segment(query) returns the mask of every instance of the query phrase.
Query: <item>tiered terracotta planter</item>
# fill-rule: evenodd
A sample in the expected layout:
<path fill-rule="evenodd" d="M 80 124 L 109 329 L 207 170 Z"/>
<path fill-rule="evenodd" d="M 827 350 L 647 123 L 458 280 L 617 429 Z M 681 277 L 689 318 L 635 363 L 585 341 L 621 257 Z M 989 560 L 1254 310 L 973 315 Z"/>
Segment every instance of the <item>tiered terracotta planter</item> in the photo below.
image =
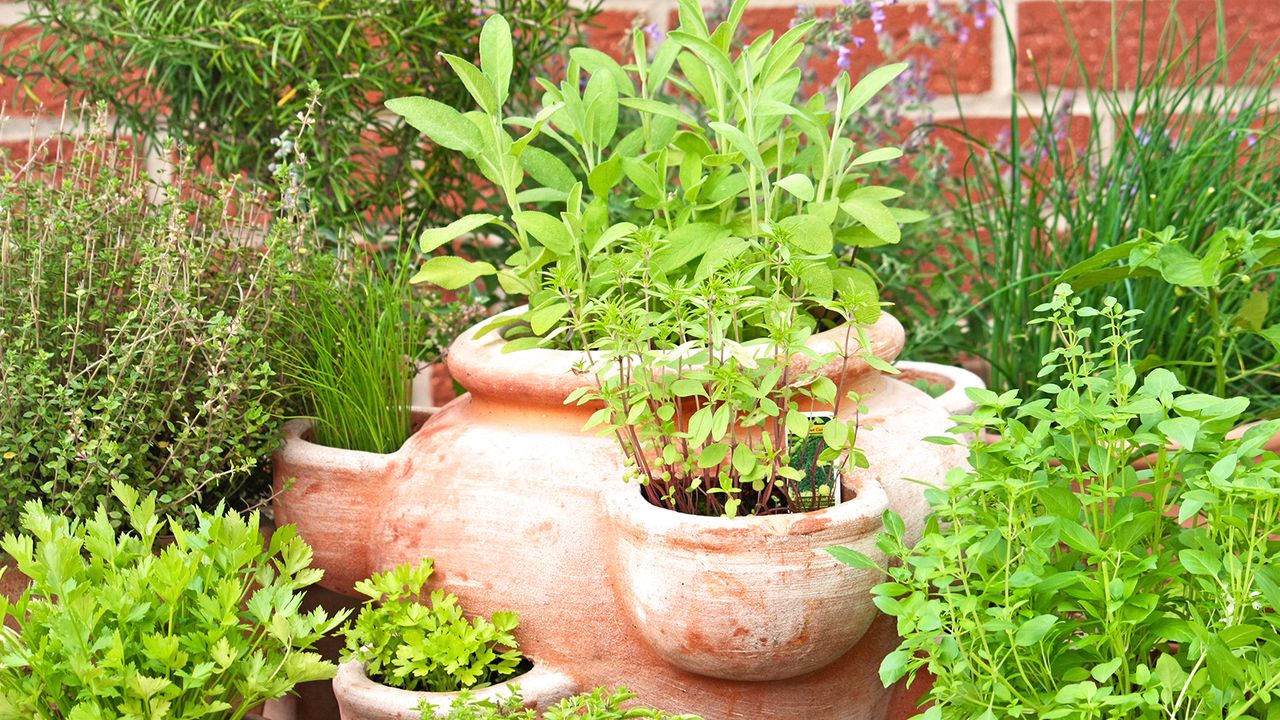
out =
<path fill-rule="evenodd" d="M 340 710 L 341 720 L 420 720 L 425 715 L 418 709 L 423 702 L 433 709 L 435 717 L 446 717 L 458 694 L 451 692 L 413 692 L 390 687 L 375 682 L 367 677 L 361 664 L 354 660 L 341 665 L 333 683 Z M 513 686 L 518 686 L 525 707 L 542 710 L 578 691 L 571 677 L 536 667 L 530 671 L 502 683 L 472 691 L 470 696 L 475 700 L 497 699 L 511 696 Z"/>
<path fill-rule="evenodd" d="M 927 509 L 921 483 L 940 483 L 948 469 L 964 461 L 965 447 L 927 444 L 923 437 L 944 434 L 951 425 L 945 409 L 925 393 L 853 360 L 843 371 L 844 386 L 862 394 L 858 441 L 871 465 L 844 478 L 850 499 L 840 507 L 796 516 L 730 520 L 688 517 L 642 504 L 637 486 L 623 483 L 623 458 L 614 440 L 581 430 L 594 408 L 564 405 L 568 393 L 592 381 L 574 371 L 578 353 L 535 349 L 505 354 L 496 332 L 477 339 L 473 328 L 454 343 L 447 361 L 452 375 L 470 392 L 441 409 L 395 454 L 352 459 L 304 442 L 295 430 L 277 458 L 276 478 L 305 475 L 304 467 L 323 473 L 319 479 L 300 481 L 276 498 L 279 520 L 296 523 L 326 572 L 322 584 L 343 593 L 374 571 L 434 557 L 441 585 L 458 595 L 467 612 L 487 615 L 506 608 L 520 612 L 520 647 L 538 667 L 570 677 L 578 688 L 625 685 L 646 705 L 716 720 L 859 720 L 885 717 L 891 702 L 876 673 L 881 658 L 898 644 L 891 619 L 875 615 L 866 589 L 881 576 L 840 566 L 826 552 L 827 545 L 850 544 L 868 551 L 886 505 L 902 515 L 911 535 L 919 535 Z M 868 331 L 876 355 L 891 361 L 901 349 L 903 334 L 898 322 L 887 315 Z M 841 328 L 810 339 L 816 350 L 829 351 L 847 336 Z M 835 364 L 822 370 L 837 380 L 842 368 Z M 848 402 L 841 413 L 851 418 L 856 409 Z"/>

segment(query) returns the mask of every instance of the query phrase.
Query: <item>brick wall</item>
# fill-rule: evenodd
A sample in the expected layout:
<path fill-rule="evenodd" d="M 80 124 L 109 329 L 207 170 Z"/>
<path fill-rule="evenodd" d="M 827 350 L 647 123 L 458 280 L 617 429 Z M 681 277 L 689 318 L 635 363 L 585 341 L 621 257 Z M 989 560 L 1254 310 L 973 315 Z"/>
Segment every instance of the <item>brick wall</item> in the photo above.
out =
<path fill-rule="evenodd" d="M 1004 126 L 1012 93 L 1035 93 L 1035 76 L 1030 70 L 1032 63 L 1057 85 L 1072 86 L 1080 81 L 1070 70 L 1074 63 L 1066 29 L 1069 25 L 1078 41 L 1082 58 L 1104 83 L 1111 86 L 1113 66 L 1121 90 L 1131 87 L 1139 66 L 1139 25 L 1137 14 L 1142 0 L 1063 0 L 1061 6 L 1053 0 L 993 0 L 1002 3 L 1023 60 L 1017 76 L 1011 72 L 1003 22 L 997 17 L 985 24 L 969 22 L 962 37 L 948 34 L 938 48 L 915 51 L 912 57 L 932 61 L 934 70 L 930 88 L 941 97 L 934 102 L 934 117 L 940 120 L 954 119 L 960 112 L 951 95 L 954 90 L 971 129 L 985 136 Z M 1271 58 L 1280 46 L 1280 0 L 1223 0 L 1226 9 L 1225 42 L 1242 44 L 1232 71 L 1239 75 L 1251 50 Z M 615 51 L 635 20 L 666 32 L 674 23 L 676 0 L 606 0 L 589 42 L 607 51 Z M 23 144 L 32 133 L 48 132 L 59 126 L 56 118 L 46 117 L 32 125 L 33 102 L 21 97 L 13 102 L 13 82 L 5 78 L 0 94 L 7 102 L 8 120 L 0 131 L 0 145 Z M 1154 37 L 1171 11 L 1188 29 L 1200 23 L 1214 24 L 1214 0 L 1148 0 L 1147 34 Z M 884 30 L 902 40 L 913 24 L 927 21 L 933 1 L 958 10 L 957 0 L 884 0 Z M 753 31 L 787 26 L 798 3 L 790 0 L 752 0 L 746 21 Z M 855 73 L 883 61 L 872 40 L 849 55 Z M 20 19 L 23 3 L 0 1 L 0 27 L 7 28 Z M 1114 61 L 1108 52 L 1114 31 L 1118 49 Z M 839 0 L 808 2 L 821 8 L 838 4 Z M 0 34 L 9 43 L 19 32 L 8 29 Z M 36 87 L 37 95 L 52 96 L 52 88 Z M 1205 40 L 1217 40 L 1216 28 L 1209 27 Z M 45 113 L 57 114 L 62 108 L 52 104 Z M 859 30 L 871 39 L 871 26 Z M 825 71 L 834 72 L 833 63 Z"/>

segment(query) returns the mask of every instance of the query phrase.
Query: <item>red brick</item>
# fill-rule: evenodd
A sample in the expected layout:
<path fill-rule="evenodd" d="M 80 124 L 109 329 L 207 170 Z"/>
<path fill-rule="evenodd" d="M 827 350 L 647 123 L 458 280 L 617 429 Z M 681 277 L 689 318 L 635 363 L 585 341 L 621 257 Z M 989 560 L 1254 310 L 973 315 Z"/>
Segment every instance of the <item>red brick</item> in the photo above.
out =
<path fill-rule="evenodd" d="M 71 142 L 65 139 L 45 138 L 37 138 L 34 142 L 27 140 L 13 140 L 0 142 L 0 166 L 6 171 L 15 171 L 31 163 L 32 167 L 54 162 L 58 162 L 67 156 L 72 146 Z"/>
<path fill-rule="evenodd" d="M 595 16 L 589 26 L 587 33 L 587 42 L 592 47 L 606 53 L 619 60 L 623 60 L 631 55 L 631 32 L 635 24 L 642 17 L 634 11 L 610 10 L 603 10 Z"/>
<path fill-rule="evenodd" d="M 6 102 L 6 112 L 17 115 L 48 114 L 55 115 L 61 113 L 66 106 L 67 95 L 65 87 L 43 79 L 30 79 L 24 83 L 10 75 L 0 75 L 0 101 Z M 31 43 L 37 32 L 34 28 L 9 27 L 0 29 L 0 48 L 6 53 L 16 47 Z M 45 47 L 52 45 L 46 41 Z"/>
<path fill-rule="evenodd" d="M 1198 37 L 1199 42 L 1182 65 L 1186 70 L 1212 59 L 1217 40 L 1215 0 L 1182 0 L 1176 4 L 1170 0 L 1148 0 L 1144 19 L 1142 0 L 1119 0 L 1115 3 L 1090 0 L 1064 0 L 1061 7 L 1053 0 L 1036 0 L 1020 4 L 1018 14 L 1019 71 L 1017 81 L 1019 89 L 1036 89 L 1038 74 L 1041 83 L 1075 86 L 1081 85 L 1077 64 L 1082 65 L 1091 80 L 1105 87 L 1134 88 L 1140 69 L 1147 78 L 1159 58 L 1171 56 L 1170 49 L 1160 49 L 1161 39 L 1167 28 L 1173 52 L 1183 51 Z M 1223 0 L 1228 44 L 1236 44 L 1228 64 L 1232 79 L 1242 78 L 1254 51 L 1264 60 L 1272 57 L 1280 39 L 1280 4 L 1270 0 Z M 1079 52 L 1078 62 L 1073 56 L 1073 43 Z M 1112 48 L 1113 27 L 1116 41 Z"/>
<path fill-rule="evenodd" d="M 970 150 L 975 150 L 978 162 L 985 162 L 986 154 L 985 146 L 1007 151 L 1011 142 L 1011 124 L 1008 116 L 998 117 L 972 117 L 938 121 L 930 132 L 930 137 L 941 141 L 952 153 L 951 172 L 959 174 L 971 171 Z M 1086 117 L 1075 116 L 1070 119 L 1068 130 L 1056 144 L 1057 164 L 1062 167 L 1074 166 L 1076 156 L 1088 146 L 1091 130 L 1091 121 Z M 1018 123 L 1019 141 L 1022 147 L 1026 148 L 1040 124 L 1040 120 L 1023 117 Z M 1029 158 L 1029 162 L 1047 172 L 1053 169 L 1054 163 L 1047 162 L 1041 163 L 1039 158 Z"/>

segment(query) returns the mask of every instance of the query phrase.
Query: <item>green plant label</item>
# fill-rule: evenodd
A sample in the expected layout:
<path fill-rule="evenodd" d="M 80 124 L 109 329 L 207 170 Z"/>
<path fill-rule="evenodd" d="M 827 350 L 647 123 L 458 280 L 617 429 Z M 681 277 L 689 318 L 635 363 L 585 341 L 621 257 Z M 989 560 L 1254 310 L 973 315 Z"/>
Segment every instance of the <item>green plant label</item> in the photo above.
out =
<path fill-rule="evenodd" d="M 839 469 L 841 462 L 823 463 L 818 458 L 827 447 L 823 434 L 826 424 L 835 417 L 833 412 L 801 412 L 809 421 L 808 433 L 802 437 L 794 434 L 790 434 L 790 466 L 805 473 L 804 478 L 797 483 L 799 495 L 796 499 L 804 512 L 833 506 L 841 501 L 839 489 L 842 478 Z"/>

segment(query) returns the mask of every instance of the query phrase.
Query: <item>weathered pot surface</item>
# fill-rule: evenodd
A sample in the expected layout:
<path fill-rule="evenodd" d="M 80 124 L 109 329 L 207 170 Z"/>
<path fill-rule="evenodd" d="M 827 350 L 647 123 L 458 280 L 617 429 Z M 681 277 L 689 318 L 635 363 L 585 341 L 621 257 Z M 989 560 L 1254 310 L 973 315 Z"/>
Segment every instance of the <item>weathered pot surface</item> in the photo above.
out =
<path fill-rule="evenodd" d="M 796 514 L 734 518 L 693 516 L 654 506 L 643 498 L 636 485 L 610 487 L 604 503 L 613 525 L 617 590 L 640 635 L 664 660 L 692 673 L 731 680 L 781 680 L 820 670 L 848 652 L 866 632 L 877 611 L 868 601 L 870 588 L 882 580 L 882 573 L 849 568 L 825 551 L 834 545 L 853 548 L 882 563 L 884 556 L 874 545 L 889 499 L 876 482 L 862 473 L 853 473 L 845 481 L 856 495 L 828 509 Z"/>
<path fill-rule="evenodd" d="M 309 440 L 313 422 L 305 418 L 288 421 L 282 428 L 283 442 L 272 458 L 274 499 L 273 504 L 276 527 L 295 523 L 301 536 L 312 548 L 315 555 L 315 565 L 326 570 L 319 585 L 328 589 L 349 593 L 356 582 L 367 577 L 368 547 L 361 541 L 372 530 L 368 527 L 380 499 L 375 489 L 386 477 L 402 473 L 410 467 L 411 460 L 403 445 L 396 453 L 379 454 L 319 445 Z M 438 409 L 433 407 L 415 407 L 411 409 L 412 426 L 418 431 Z"/>
<path fill-rule="evenodd" d="M 341 665 L 333 682 L 342 720 L 421 720 L 423 713 L 418 709 L 424 701 L 435 710 L 435 717 L 445 717 L 459 694 L 455 692 L 414 692 L 382 685 L 368 678 L 361 663 L 353 660 Z M 507 681 L 472 691 L 470 696 L 475 700 L 495 699 L 510 696 L 513 686 L 518 686 L 525 707 L 542 710 L 578 691 L 574 681 L 569 676 L 535 665 L 533 669 Z"/>
<path fill-rule="evenodd" d="M 934 399 L 952 415 L 969 415 L 977 406 L 966 394 L 968 388 L 985 389 L 986 385 L 979 376 L 963 367 L 928 362 L 899 360 L 894 365 L 900 372 L 896 379 L 908 383 L 922 379 L 932 384 L 938 384 L 946 387 L 946 391 Z"/>
<path fill-rule="evenodd" d="M 614 439 L 581 430 L 595 407 L 563 404 L 570 392 L 593 382 L 575 371 L 582 354 L 542 349 L 505 353 L 497 332 L 476 338 L 477 326 L 454 342 L 447 359 L 451 374 L 470 391 L 441 409 L 397 452 L 340 481 L 299 484 L 278 499 L 284 522 L 296 522 L 304 539 L 323 537 L 341 552 L 317 552 L 327 587 L 351 593 L 351 584 L 377 570 L 434 557 L 439 585 L 458 595 L 467 612 L 486 616 L 503 609 L 520 612 L 520 648 L 528 655 L 573 679 L 579 688 L 625 685 L 647 706 L 719 720 L 802 718 L 809 720 L 869 720 L 885 717 L 891 693 L 879 683 L 878 662 L 897 645 L 892 618 L 877 617 L 847 652 L 805 675 L 779 680 L 726 680 L 688 671 L 657 652 L 639 627 L 619 586 L 628 571 L 616 556 L 613 524 L 604 509 L 610 490 L 639 491 L 623 482 L 624 458 Z M 928 509 L 923 486 L 942 482 L 947 469 L 964 462 L 964 447 L 927 444 L 923 437 L 944 434 L 952 426 L 944 409 L 924 392 L 880 374 L 859 359 L 821 369 L 861 395 L 861 412 L 847 402 L 840 414 L 859 423 L 858 442 L 871 466 L 862 472 L 868 487 L 882 487 L 888 506 L 903 516 L 909 538 L 918 536 Z M 896 320 L 887 315 L 866 331 L 876 356 L 892 361 L 901 348 L 904 334 Z M 838 328 L 810 339 L 819 351 L 835 348 L 848 334 Z M 847 621 L 852 627 L 863 621 L 856 613 Z"/>

